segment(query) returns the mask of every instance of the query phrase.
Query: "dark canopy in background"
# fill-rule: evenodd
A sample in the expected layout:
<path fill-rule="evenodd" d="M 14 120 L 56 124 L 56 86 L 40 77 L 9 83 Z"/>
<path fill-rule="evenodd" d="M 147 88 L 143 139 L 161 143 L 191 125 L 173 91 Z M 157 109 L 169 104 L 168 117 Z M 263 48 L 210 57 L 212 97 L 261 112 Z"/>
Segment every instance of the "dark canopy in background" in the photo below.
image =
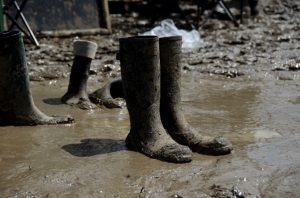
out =
<path fill-rule="evenodd" d="M 78 29 L 82 29 L 99 28 L 99 22 L 98 1 L 100 2 L 102 0 L 29 0 L 23 12 L 31 27 L 34 31 L 55 30 Z M 15 12 L 13 8 L 11 12 Z M 4 1 L 7 2 L 7 0 Z"/>

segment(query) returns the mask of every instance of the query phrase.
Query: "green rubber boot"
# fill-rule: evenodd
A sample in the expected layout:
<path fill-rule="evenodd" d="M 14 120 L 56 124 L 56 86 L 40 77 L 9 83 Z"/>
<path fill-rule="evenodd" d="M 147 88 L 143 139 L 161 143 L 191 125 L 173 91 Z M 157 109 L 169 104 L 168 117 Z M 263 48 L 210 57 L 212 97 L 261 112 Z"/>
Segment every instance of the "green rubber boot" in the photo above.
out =
<path fill-rule="evenodd" d="M 35 105 L 32 98 L 29 81 L 28 70 L 25 58 L 25 51 L 22 37 L 20 32 L 16 31 L 6 32 L 0 33 L 0 125 L 32 125 L 55 124 L 73 123 L 74 119 L 70 117 L 50 117 L 41 112 Z"/>

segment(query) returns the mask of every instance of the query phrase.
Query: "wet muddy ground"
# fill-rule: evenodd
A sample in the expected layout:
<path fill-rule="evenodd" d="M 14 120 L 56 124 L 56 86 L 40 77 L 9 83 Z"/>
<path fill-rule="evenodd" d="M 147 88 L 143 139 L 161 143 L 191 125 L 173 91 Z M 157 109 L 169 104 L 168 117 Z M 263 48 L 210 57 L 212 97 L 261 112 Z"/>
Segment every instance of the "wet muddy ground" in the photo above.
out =
<path fill-rule="evenodd" d="M 72 38 L 41 39 L 42 46 L 38 49 L 30 45 L 26 45 L 30 71 L 31 87 L 36 105 L 44 112 L 50 115 L 60 115 L 69 114 L 75 117 L 76 123 L 72 125 L 21 127 L 0 127 L 0 197 L 179 197 L 238 197 L 299 197 L 300 191 L 300 58 L 300 1 L 277 1 L 269 5 L 267 1 L 260 6 L 260 16 L 247 20 L 238 29 L 229 22 L 211 19 L 199 31 L 205 43 L 200 50 L 183 50 L 183 75 L 182 84 L 184 112 L 191 125 L 208 135 L 223 135 L 232 141 L 235 150 L 231 155 L 216 157 L 194 154 L 192 163 L 178 165 L 151 159 L 141 154 L 127 150 L 124 141 L 129 129 L 128 113 L 126 109 L 114 109 L 100 108 L 89 111 L 80 110 L 60 103 L 59 98 L 66 92 L 72 57 Z M 118 47 L 118 37 L 132 35 L 145 31 L 148 27 L 139 27 L 138 18 L 113 16 L 115 33 L 111 36 L 84 37 L 98 43 L 99 49 L 91 69 L 88 90 L 91 92 L 101 87 L 106 81 L 119 74 L 119 64 L 115 58 Z"/>

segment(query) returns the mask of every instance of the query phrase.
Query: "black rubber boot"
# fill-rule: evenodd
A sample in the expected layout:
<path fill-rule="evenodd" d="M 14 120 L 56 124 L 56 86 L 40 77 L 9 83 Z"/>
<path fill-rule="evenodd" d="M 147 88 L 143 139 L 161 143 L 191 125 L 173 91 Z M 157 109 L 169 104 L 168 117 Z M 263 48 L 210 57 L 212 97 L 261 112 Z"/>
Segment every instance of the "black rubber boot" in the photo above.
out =
<path fill-rule="evenodd" d="M 79 40 L 74 42 L 74 53 L 75 57 L 73 63 L 71 71 L 69 84 L 67 93 L 61 98 L 62 102 L 74 106 L 78 107 L 85 110 L 92 109 L 96 107 L 89 99 L 87 92 L 87 82 L 89 75 L 90 67 L 91 63 L 95 56 L 97 49 L 97 44 L 93 42 L 87 41 Z"/>
<path fill-rule="evenodd" d="M 124 38 L 120 39 L 120 50 L 121 72 L 126 102 L 130 118 L 131 129 L 126 139 L 126 143 L 128 148 L 142 153 L 152 158 L 170 162 L 179 163 L 190 162 L 191 160 L 192 153 L 190 149 L 175 142 L 167 133 L 164 129 L 161 122 L 159 110 L 160 96 L 160 78 L 159 55 L 158 37 L 152 36 L 139 36 L 137 37 Z"/>
<path fill-rule="evenodd" d="M 201 135 L 201 133 L 192 128 L 187 122 L 183 114 L 181 107 L 181 92 L 180 88 L 181 84 L 181 66 L 180 61 L 182 40 L 180 36 L 175 36 L 171 37 L 159 38 L 160 53 L 161 75 L 161 99 L 160 110 L 162 122 L 164 127 L 174 140 L 183 145 L 189 146 L 192 150 L 202 154 L 219 155 L 227 154 L 231 152 L 232 148 L 231 144 L 228 141 L 221 137 L 214 138 L 212 137 Z"/>
<path fill-rule="evenodd" d="M 126 107 L 126 103 L 124 99 L 124 95 L 122 81 L 121 76 L 119 76 L 109 81 L 101 88 L 95 91 L 89 95 L 90 99 L 94 104 L 98 105 L 102 105 L 108 108 L 121 108 Z"/>
<path fill-rule="evenodd" d="M 258 0 L 248 0 L 251 11 L 251 16 L 254 16 L 258 14 L 258 8 L 257 10 Z"/>
<path fill-rule="evenodd" d="M 25 58 L 25 51 L 22 37 L 20 32 L 16 31 L 12 31 L 8 32 L 4 32 L 0 33 L 0 125 L 29 125 L 58 124 L 71 123 L 75 120 L 70 117 L 50 117 L 41 112 L 35 105 L 32 98 L 30 87 L 27 64 Z"/>

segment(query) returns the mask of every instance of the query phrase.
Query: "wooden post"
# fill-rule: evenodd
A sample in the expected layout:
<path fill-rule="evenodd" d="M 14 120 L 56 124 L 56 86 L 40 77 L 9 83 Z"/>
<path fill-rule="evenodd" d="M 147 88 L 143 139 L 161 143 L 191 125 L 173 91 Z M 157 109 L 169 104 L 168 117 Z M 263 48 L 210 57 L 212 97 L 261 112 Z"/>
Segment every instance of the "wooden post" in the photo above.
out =
<path fill-rule="evenodd" d="M 97 0 L 98 6 L 98 10 L 100 19 L 99 23 L 100 21 L 100 27 L 106 28 L 110 33 L 112 31 L 111 24 L 109 9 L 109 7 L 108 0 Z"/>

